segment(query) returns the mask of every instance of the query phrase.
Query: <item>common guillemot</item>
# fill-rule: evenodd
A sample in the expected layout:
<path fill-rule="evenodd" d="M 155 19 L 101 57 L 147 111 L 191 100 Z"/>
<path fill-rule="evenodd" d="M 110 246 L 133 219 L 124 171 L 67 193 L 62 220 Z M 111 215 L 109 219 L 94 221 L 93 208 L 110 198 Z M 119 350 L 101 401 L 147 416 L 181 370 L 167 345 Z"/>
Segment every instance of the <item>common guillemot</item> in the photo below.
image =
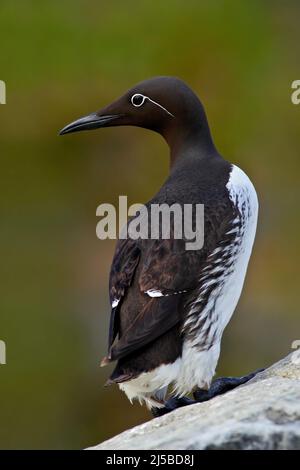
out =
<path fill-rule="evenodd" d="M 170 147 L 170 172 L 168 178 L 156 195 L 146 204 L 204 204 L 204 244 L 201 250 L 188 251 L 180 240 L 168 239 L 120 239 L 117 244 L 110 275 L 110 299 L 112 308 L 110 322 L 108 355 L 102 360 L 102 366 L 117 360 L 117 365 L 108 382 L 117 383 L 131 401 L 136 399 L 147 404 L 155 416 L 166 413 L 179 406 L 206 400 L 248 381 L 255 373 L 239 378 L 219 378 L 212 382 L 220 352 L 222 334 L 234 311 L 240 296 L 255 236 L 258 211 L 258 201 L 254 186 L 242 170 L 223 159 L 214 146 L 204 109 L 198 97 L 182 80 L 172 77 L 156 77 L 140 83 L 104 109 L 79 119 L 62 129 L 61 134 L 102 127 L 131 125 L 150 129 L 162 135 Z M 184 396 L 193 391 L 195 400 Z M 172 386 L 171 398 L 167 398 L 169 386 Z"/>

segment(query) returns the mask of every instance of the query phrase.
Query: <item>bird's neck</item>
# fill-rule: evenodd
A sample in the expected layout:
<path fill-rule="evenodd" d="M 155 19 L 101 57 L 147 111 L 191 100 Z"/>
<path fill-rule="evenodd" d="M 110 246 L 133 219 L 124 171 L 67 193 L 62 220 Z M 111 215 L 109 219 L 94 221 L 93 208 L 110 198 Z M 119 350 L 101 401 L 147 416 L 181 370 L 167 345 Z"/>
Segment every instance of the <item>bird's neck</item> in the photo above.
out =
<path fill-rule="evenodd" d="M 194 123 L 191 125 L 177 125 L 166 130 L 163 135 L 169 146 L 170 150 L 170 167 L 171 169 L 179 163 L 191 159 L 199 160 L 211 158 L 218 153 L 214 144 L 206 118 L 202 118 L 201 123 Z"/>

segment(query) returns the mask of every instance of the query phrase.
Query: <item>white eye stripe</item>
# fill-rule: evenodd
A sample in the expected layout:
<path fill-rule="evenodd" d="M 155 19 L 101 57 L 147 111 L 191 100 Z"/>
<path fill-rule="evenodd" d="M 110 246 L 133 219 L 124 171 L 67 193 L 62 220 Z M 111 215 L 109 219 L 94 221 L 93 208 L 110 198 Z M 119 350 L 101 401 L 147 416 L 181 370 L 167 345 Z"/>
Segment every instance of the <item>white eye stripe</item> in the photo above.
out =
<path fill-rule="evenodd" d="M 164 107 L 155 101 L 148 97 L 148 96 L 137 93 L 131 97 L 131 102 L 133 106 L 138 107 L 142 106 L 144 104 L 145 100 L 147 100 L 159 107 L 163 110 L 168 114 L 173 117 L 176 117 L 171 113 Z M 141 102 L 139 103 L 133 102 L 137 100 L 135 99 L 141 99 Z"/>

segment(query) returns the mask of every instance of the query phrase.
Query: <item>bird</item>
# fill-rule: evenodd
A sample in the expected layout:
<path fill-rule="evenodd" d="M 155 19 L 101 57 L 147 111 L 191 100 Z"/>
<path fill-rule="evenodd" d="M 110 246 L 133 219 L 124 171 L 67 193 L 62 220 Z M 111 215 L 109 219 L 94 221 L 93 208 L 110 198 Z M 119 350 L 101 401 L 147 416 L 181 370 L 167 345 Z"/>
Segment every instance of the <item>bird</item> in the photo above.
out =
<path fill-rule="evenodd" d="M 158 76 L 143 81 L 131 88 L 119 98 L 100 110 L 76 120 L 61 130 L 61 135 L 87 130 L 116 126 L 134 126 L 144 128 L 160 134 L 169 146 L 170 171 L 163 185 L 145 205 L 148 209 L 154 204 L 204 205 L 204 240 L 201 249 L 187 250 L 184 238 L 176 240 L 172 231 L 170 238 L 142 239 L 125 238 L 117 241 L 109 278 L 109 292 L 111 307 L 107 354 L 101 362 L 102 367 L 114 362 L 115 367 L 106 384 L 117 384 L 131 402 L 135 400 L 147 406 L 156 418 L 177 408 L 213 398 L 250 380 L 258 371 L 239 377 L 226 377 L 214 378 L 220 354 L 222 336 L 240 298 L 256 232 L 258 213 L 258 199 L 254 185 L 243 170 L 223 158 L 214 144 L 203 104 L 193 90 L 180 78 L 169 76 Z"/>

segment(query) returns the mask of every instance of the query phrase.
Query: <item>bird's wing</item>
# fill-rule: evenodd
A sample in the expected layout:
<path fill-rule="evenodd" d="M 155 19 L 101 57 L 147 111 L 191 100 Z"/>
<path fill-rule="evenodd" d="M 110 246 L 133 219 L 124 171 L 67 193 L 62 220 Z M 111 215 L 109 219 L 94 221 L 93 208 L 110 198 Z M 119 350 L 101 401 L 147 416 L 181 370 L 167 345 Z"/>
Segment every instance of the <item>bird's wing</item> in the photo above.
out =
<path fill-rule="evenodd" d="M 111 270 L 110 283 L 110 296 L 112 304 L 109 339 L 109 360 L 115 360 L 125 356 L 144 346 L 163 334 L 177 324 L 181 319 L 180 311 L 182 296 L 199 286 L 201 276 L 207 265 L 213 261 L 212 257 L 220 246 L 229 243 L 230 234 L 226 235 L 230 228 L 230 221 L 232 221 L 232 212 L 225 211 L 221 217 L 216 216 L 219 223 L 213 223 L 214 229 L 210 236 L 205 238 L 203 249 L 197 251 L 185 249 L 185 241 L 172 239 L 162 240 L 142 240 L 140 244 L 131 239 L 119 241 L 117 247 Z M 136 271 L 137 275 L 133 286 L 139 290 L 138 295 L 142 294 L 145 298 L 142 309 L 138 309 L 131 315 L 129 324 L 120 334 L 120 316 L 122 316 L 122 301 L 131 285 Z M 208 229 L 212 229 L 211 221 L 207 220 L 205 224 Z"/>
<path fill-rule="evenodd" d="M 111 306 L 111 311 L 108 346 L 110 348 L 119 331 L 119 315 L 117 315 L 121 307 L 121 304 L 127 290 L 131 285 L 135 271 L 140 259 L 140 250 L 135 240 L 130 239 L 119 240 L 117 244 L 115 253 L 111 268 L 109 286 L 109 291 Z"/>
<path fill-rule="evenodd" d="M 109 353 L 109 360 L 117 360 L 128 355 L 150 343 L 168 331 L 180 321 L 180 313 L 178 296 L 169 296 L 171 297 L 149 298 L 143 307 L 137 314 L 130 325 L 115 343 L 111 347 Z M 120 313 L 122 316 L 122 308 Z"/>

